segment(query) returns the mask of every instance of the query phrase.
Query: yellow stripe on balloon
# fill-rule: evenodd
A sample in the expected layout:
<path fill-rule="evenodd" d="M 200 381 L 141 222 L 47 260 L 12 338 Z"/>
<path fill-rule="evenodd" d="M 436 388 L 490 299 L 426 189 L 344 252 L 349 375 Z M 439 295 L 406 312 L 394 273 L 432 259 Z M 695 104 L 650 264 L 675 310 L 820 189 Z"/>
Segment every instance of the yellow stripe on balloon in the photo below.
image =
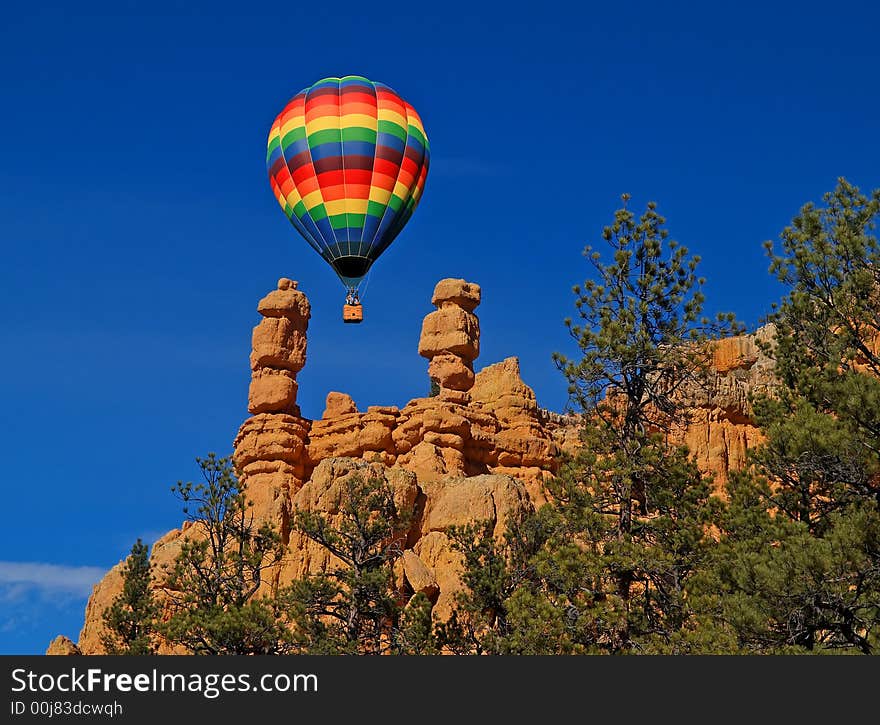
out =
<path fill-rule="evenodd" d="M 304 127 L 305 122 L 303 113 L 289 117 L 279 128 L 279 133 L 282 138 L 296 128 Z"/>
<path fill-rule="evenodd" d="M 347 212 L 353 214 L 366 214 L 368 205 L 368 199 L 347 199 Z"/>
<path fill-rule="evenodd" d="M 369 197 L 369 200 L 383 205 L 387 205 L 391 192 L 378 186 L 371 186 Z"/>
<path fill-rule="evenodd" d="M 323 202 L 321 191 L 319 189 L 305 195 L 302 200 L 308 210 L 311 210 Z"/>
<path fill-rule="evenodd" d="M 414 122 L 414 119 L 411 117 L 409 117 L 409 124 L 418 130 L 422 134 L 423 138 L 427 138 L 423 127 L 420 123 Z"/>
<path fill-rule="evenodd" d="M 383 121 L 390 121 L 395 123 L 405 130 L 407 126 L 407 118 L 390 108 L 386 108 L 380 107 L 378 110 L 378 120 Z"/>
<path fill-rule="evenodd" d="M 346 199 L 342 199 L 326 201 L 325 206 L 328 215 L 333 216 L 347 213 L 346 212 Z"/>
<path fill-rule="evenodd" d="M 340 119 L 338 115 L 327 115 L 312 119 L 306 123 L 306 133 L 309 136 L 316 132 L 331 129 L 340 129 Z"/>
<path fill-rule="evenodd" d="M 376 129 L 376 118 L 366 114 L 354 113 L 342 114 L 342 127 L 360 127 L 375 131 Z"/>
<path fill-rule="evenodd" d="M 273 140 L 280 137 L 280 124 L 277 118 L 269 132 L 267 145 L 271 145 Z"/>
<path fill-rule="evenodd" d="M 287 192 L 287 200 L 291 207 L 295 206 L 298 203 L 303 200 L 301 196 L 295 185 L 291 183 L 290 186 L 290 191 Z"/>

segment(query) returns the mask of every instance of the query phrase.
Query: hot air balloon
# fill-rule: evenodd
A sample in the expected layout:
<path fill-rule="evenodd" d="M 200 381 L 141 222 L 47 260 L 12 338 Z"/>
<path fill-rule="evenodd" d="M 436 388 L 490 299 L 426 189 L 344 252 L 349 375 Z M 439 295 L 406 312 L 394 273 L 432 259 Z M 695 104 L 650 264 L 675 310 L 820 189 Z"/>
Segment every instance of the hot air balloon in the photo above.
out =
<path fill-rule="evenodd" d="M 421 120 L 413 107 L 390 88 L 360 76 L 322 79 L 294 96 L 274 121 L 268 138 L 267 169 L 273 191 L 287 218 L 309 245 L 331 266 L 347 290 L 343 316 L 344 322 L 360 322 L 363 318 L 358 289 L 373 264 L 401 232 L 422 196 L 429 165 L 429 144 Z"/>

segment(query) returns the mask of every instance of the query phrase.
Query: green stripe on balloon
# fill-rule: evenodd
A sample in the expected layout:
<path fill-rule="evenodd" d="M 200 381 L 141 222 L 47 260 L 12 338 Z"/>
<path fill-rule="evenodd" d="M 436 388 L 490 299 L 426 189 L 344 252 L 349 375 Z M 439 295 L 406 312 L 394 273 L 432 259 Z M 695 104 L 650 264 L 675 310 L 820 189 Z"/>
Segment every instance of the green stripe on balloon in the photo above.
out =
<path fill-rule="evenodd" d="M 308 146 L 313 149 L 325 143 L 339 143 L 342 139 L 341 131 L 337 128 L 332 128 L 314 132 L 308 136 Z"/>
<path fill-rule="evenodd" d="M 407 132 L 399 125 L 391 121 L 381 120 L 378 123 L 378 132 L 391 134 L 397 137 L 401 140 L 405 142 L 407 138 Z"/>
<path fill-rule="evenodd" d="M 412 125 L 408 125 L 408 133 L 412 136 L 419 140 L 422 145 L 425 146 L 427 145 L 427 140 L 420 131 L 419 129 Z"/>
<path fill-rule="evenodd" d="M 327 213 L 326 208 L 323 203 L 320 203 L 317 205 L 308 212 L 309 216 L 316 222 L 321 220 L 327 217 Z"/>
<path fill-rule="evenodd" d="M 298 140 L 305 138 L 306 133 L 304 127 L 296 127 L 290 131 L 281 138 L 281 142 L 282 148 L 286 150 L 291 144 Z"/>
<path fill-rule="evenodd" d="M 369 201 L 367 208 L 367 214 L 374 217 L 381 219 L 386 209 L 386 205 L 373 201 Z"/>
<path fill-rule="evenodd" d="M 342 130 L 342 141 L 360 141 L 375 144 L 377 137 L 377 132 L 374 130 L 362 127 L 347 127 Z"/>

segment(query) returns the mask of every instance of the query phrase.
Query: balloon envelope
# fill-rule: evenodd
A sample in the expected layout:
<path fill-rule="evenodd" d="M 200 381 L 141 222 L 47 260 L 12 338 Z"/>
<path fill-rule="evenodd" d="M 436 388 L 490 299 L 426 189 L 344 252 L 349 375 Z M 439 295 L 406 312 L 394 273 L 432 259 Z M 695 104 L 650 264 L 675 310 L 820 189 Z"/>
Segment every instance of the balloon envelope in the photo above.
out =
<path fill-rule="evenodd" d="M 421 198 L 429 165 L 429 144 L 421 120 L 413 107 L 387 86 L 359 76 L 323 79 L 295 95 L 273 122 L 268 141 L 267 166 L 271 186 L 286 216 L 304 239 L 329 263 L 346 286 L 356 288 L 373 263 L 400 233 Z"/>

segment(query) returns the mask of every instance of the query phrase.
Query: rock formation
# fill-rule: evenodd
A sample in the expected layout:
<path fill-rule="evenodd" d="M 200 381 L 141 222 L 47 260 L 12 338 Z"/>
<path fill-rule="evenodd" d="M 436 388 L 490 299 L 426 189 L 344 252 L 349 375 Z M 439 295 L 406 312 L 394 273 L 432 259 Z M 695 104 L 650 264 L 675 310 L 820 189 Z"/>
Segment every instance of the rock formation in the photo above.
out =
<path fill-rule="evenodd" d="M 305 366 L 309 302 L 293 280 L 281 279 L 277 287 L 257 304 L 262 320 L 253 330 L 248 410 L 252 414 L 243 424 L 234 440 L 234 461 L 260 521 L 268 521 L 280 531 L 287 551 L 267 580 L 270 587 L 281 586 L 305 574 L 329 570 L 337 564 L 327 552 L 290 527 L 290 514 L 295 508 L 336 515 L 341 481 L 354 474 L 383 477 L 396 493 L 398 507 L 412 515 L 411 527 L 400 535 L 404 552 L 397 569 L 402 592 L 424 592 L 439 618 L 446 615 L 459 584 L 460 559 L 447 536 L 451 526 L 487 520 L 499 536 L 509 516 L 517 516 L 545 502 L 545 481 L 555 473 L 559 450 L 572 450 L 578 446 L 578 418 L 542 411 L 531 388 L 522 381 L 517 357 L 507 358 L 474 374 L 473 364 L 479 354 L 480 328 L 476 310 L 482 298 L 479 285 L 449 278 L 438 282 L 431 300 L 436 309 L 425 316 L 417 352 L 429 360 L 428 373 L 439 384 L 438 396 L 413 399 L 404 406 L 370 406 L 362 413 L 347 393 L 330 391 L 320 420 L 303 419 L 297 404 L 297 373 Z M 714 371 L 709 389 L 689 392 L 687 402 L 693 421 L 675 436 L 690 447 L 698 464 L 722 485 L 730 471 L 743 465 L 747 452 L 761 437 L 752 422 L 748 396 L 772 383 L 772 365 L 757 343 L 772 336 L 774 330 L 765 327 L 757 333 L 721 341 L 714 348 Z M 102 613 L 121 589 L 121 562 L 94 588 L 78 647 L 85 654 L 101 653 Z M 170 532 L 153 546 L 152 561 L 159 566 L 171 563 L 188 535 L 186 528 Z M 76 646 L 57 639 L 50 649 L 61 654 Z"/>
<path fill-rule="evenodd" d="M 468 399 L 467 395 L 458 395 L 470 390 L 474 383 L 473 361 L 479 356 L 479 321 L 474 311 L 481 301 L 481 289 L 478 285 L 457 279 L 443 279 L 436 285 L 431 301 L 438 309 L 424 318 L 418 349 L 420 355 L 429 359 L 429 377 L 439 385 L 441 398 L 465 404 Z"/>
<path fill-rule="evenodd" d="M 82 653 L 75 643 L 63 635 L 59 635 L 51 642 L 46 652 L 46 655 L 66 656 L 75 655 L 81 655 Z"/>
<path fill-rule="evenodd" d="M 280 280 L 278 289 L 259 302 L 258 311 L 266 317 L 254 331 L 251 361 L 253 372 L 249 410 L 255 414 L 243 424 L 234 442 L 234 458 L 258 510 L 273 519 L 283 517 L 291 499 L 321 461 L 333 457 L 352 457 L 414 471 L 421 480 L 499 472 L 523 479 L 539 501 L 544 480 L 555 470 L 557 449 L 543 426 L 533 391 L 520 380 L 518 362 L 513 357 L 474 376 L 473 363 L 479 354 L 479 321 L 474 311 L 482 298 L 479 285 L 447 278 L 437 284 L 431 301 L 437 309 L 425 317 L 417 351 L 429 360 L 429 375 L 439 383 L 438 396 L 414 399 L 401 409 L 394 406 L 372 406 L 360 413 L 348 394 L 330 391 L 321 420 L 302 419 L 295 404 L 295 375 L 305 363 L 305 333 L 309 312 L 308 302 L 292 281 Z M 290 394 L 281 395 L 279 377 L 293 385 Z"/>
<path fill-rule="evenodd" d="M 293 497 L 292 505 L 294 509 L 325 514 L 332 523 L 339 514 L 341 495 L 348 477 L 357 474 L 366 477 L 384 479 L 393 491 L 398 510 L 410 520 L 409 529 L 398 533 L 404 556 L 398 561 L 398 586 L 408 597 L 422 591 L 434 605 L 435 614 L 440 617 L 448 617 L 455 592 L 459 589 L 460 556 L 453 549 L 448 533 L 451 528 L 476 521 L 486 521 L 500 536 L 509 517 L 518 516 L 533 509 L 523 483 L 507 475 L 481 475 L 473 477 L 451 477 L 423 482 L 412 472 L 398 466 L 390 467 L 353 458 L 332 458 L 324 459 L 314 470 L 309 480 Z M 327 572 L 340 563 L 324 548 L 293 530 L 275 584 L 285 585 L 308 574 Z"/>
<path fill-rule="evenodd" d="M 296 376 L 306 363 L 306 335 L 311 307 L 306 296 L 296 288 L 298 283 L 282 277 L 275 289 L 259 301 L 257 309 L 263 318 L 253 331 L 250 361 L 252 373 L 248 397 L 248 409 L 253 415 L 241 428 L 234 442 L 234 460 L 243 480 L 247 479 L 258 516 L 272 520 L 285 518 L 290 494 L 301 486 L 305 476 L 304 454 L 309 422 L 301 418 L 296 401 L 298 389 Z"/>
<path fill-rule="evenodd" d="M 299 410 L 296 404 L 297 390 L 296 375 L 304 367 L 306 360 L 306 333 L 310 316 L 310 305 L 305 295 L 297 289 L 297 283 L 283 277 L 278 283 L 278 287 L 261 300 L 258 305 L 258 312 L 265 318 L 253 329 L 251 362 L 252 376 L 249 391 L 248 409 L 252 414 L 270 413 L 299 415 Z"/>
<path fill-rule="evenodd" d="M 746 464 L 748 451 L 764 440 L 761 431 L 753 421 L 750 397 L 755 394 L 766 393 L 774 381 L 773 360 L 762 351 L 760 344 L 771 341 L 776 331 L 774 325 L 766 325 L 755 333 L 723 339 L 713 344 L 712 369 L 707 389 L 689 391 L 685 402 L 690 411 L 690 419 L 686 428 L 677 432 L 676 441 L 686 445 L 702 471 L 713 474 L 716 489 L 720 489 L 727 483 L 730 472 L 743 468 Z"/>

